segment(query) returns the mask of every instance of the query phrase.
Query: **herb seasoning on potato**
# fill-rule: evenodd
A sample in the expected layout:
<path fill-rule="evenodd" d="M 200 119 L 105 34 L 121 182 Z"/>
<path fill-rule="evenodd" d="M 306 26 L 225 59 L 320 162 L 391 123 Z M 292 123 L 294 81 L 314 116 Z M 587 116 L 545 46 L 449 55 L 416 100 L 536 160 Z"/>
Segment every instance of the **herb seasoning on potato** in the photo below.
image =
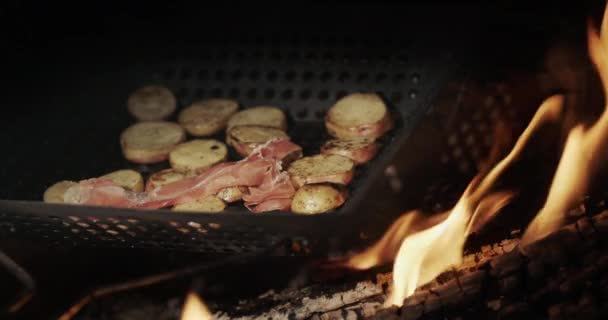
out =
<path fill-rule="evenodd" d="M 179 171 L 188 171 L 201 170 L 226 160 L 228 153 L 227 147 L 222 142 L 212 139 L 195 139 L 178 145 L 170 152 L 169 159 L 171 167 Z"/>

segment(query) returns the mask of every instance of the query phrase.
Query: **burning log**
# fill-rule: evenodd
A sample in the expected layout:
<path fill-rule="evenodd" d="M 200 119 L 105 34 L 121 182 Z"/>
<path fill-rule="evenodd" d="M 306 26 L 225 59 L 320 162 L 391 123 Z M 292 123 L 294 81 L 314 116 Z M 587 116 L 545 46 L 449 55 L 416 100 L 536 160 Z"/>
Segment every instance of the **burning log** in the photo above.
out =
<path fill-rule="evenodd" d="M 402 307 L 382 308 L 392 277 L 390 273 L 378 274 L 375 281 L 364 281 L 340 285 L 329 292 L 326 285 L 321 288 L 316 286 L 276 293 L 271 292 L 254 300 L 244 302 L 229 312 L 215 311 L 215 319 L 314 319 L 318 320 L 335 319 L 422 319 L 438 317 L 448 319 L 461 317 L 469 313 L 481 315 L 489 319 L 503 319 L 523 315 L 554 319 L 569 319 L 576 315 L 585 314 L 592 318 L 608 315 L 608 307 L 604 306 L 608 300 L 608 255 L 605 251 L 605 244 L 608 239 L 608 210 L 592 217 L 584 216 L 541 239 L 533 242 L 522 249 L 517 239 L 508 239 L 495 244 L 482 247 L 479 251 L 465 256 L 462 264 L 451 270 L 443 273 L 432 282 L 417 289 L 415 293 L 404 300 Z M 247 306 L 258 306 L 257 311 L 248 314 Z M 267 309 L 260 311 L 259 305 L 272 305 Z"/>

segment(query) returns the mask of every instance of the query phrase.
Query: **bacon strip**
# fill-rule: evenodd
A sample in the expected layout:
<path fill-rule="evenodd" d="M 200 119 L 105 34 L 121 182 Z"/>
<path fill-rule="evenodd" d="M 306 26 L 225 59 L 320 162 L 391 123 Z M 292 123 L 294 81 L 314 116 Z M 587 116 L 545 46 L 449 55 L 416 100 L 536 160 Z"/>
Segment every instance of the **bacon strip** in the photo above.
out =
<path fill-rule="evenodd" d="M 202 197 L 215 194 L 223 188 L 237 186 L 248 186 L 251 194 L 244 198 L 247 207 L 256 212 L 260 212 L 287 208 L 285 199 L 291 199 L 296 192 L 292 185 L 286 172 L 281 172 L 281 164 L 283 159 L 294 154 L 301 154 L 301 147 L 288 140 L 281 140 L 273 140 L 257 148 L 245 159 L 235 162 L 219 164 L 195 176 L 160 186 L 149 192 L 138 193 L 127 191 L 104 178 L 88 179 L 69 189 L 64 197 L 65 203 L 130 208 L 160 208 L 193 201 Z"/>

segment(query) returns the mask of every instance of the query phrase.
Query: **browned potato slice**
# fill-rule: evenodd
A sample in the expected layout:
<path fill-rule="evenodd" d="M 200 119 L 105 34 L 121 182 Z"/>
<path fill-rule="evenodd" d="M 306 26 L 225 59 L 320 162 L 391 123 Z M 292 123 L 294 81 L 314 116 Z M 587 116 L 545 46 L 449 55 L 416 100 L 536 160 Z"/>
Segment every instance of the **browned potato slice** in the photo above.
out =
<path fill-rule="evenodd" d="M 179 124 L 188 132 L 194 136 L 207 136 L 212 135 L 222 130 L 226 127 L 228 121 L 233 114 L 237 112 L 239 107 L 236 101 L 229 99 L 209 99 L 196 102 L 191 105 L 180 112 L 178 119 Z"/>
<path fill-rule="evenodd" d="M 238 201 L 242 199 L 243 195 L 247 192 L 247 188 L 245 187 L 228 187 L 219 191 L 215 196 L 223 200 L 228 203 L 230 203 Z"/>
<path fill-rule="evenodd" d="M 189 171 L 205 169 L 215 164 L 225 161 L 227 157 L 228 150 L 225 144 L 219 141 L 212 139 L 198 139 L 183 143 L 177 146 L 170 152 L 169 159 L 171 167 L 179 171 Z"/>
<path fill-rule="evenodd" d="M 171 209 L 174 211 L 183 211 L 198 212 L 215 213 L 223 211 L 227 205 L 222 200 L 214 196 L 209 196 L 204 198 L 194 201 L 176 205 Z"/>
<path fill-rule="evenodd" d="M 154 189 L 159 186 L 178 181 L 188 177 L 194 176 L 196 174 L 193 172 L 181 172 L 171 168 L 169 169 L 162 170 L 150 175 L 146 183 L 145 190 L 150 191 Z"/>
<path fill-rule="evenodd" d="M 64 196 L 66 192 L 69 188 L 73 186 L 78 185 L 78 183 L 73 181 L 60 181 L 47 188 L 43 196 L 43 201 L 47 203 L 64 203 Z"/>
<path fill-rule="evenodd" d="M 354 139 L 342 140 L 336 139 L 328 141 L 321 147 L 321 154 L 334 154 L 344 156 L 349 158 L 357 164 L 362 164 L 372 159 L 376 154 L 379 148 L 378 144 L 373 139 L 367 138 Z"/>
<path fill-rule="evenodd" d="M 339 139 L 362 138 L 360 137 L 376 138 L 381 136 L 392 128 L 392 120 L 389 112 L 385 104 L 378 95 L 371 93 L 353 93 L 342 98 L 335 103 L 329 110 L 326 116 L 325 123 L 329 134 Z"/>
<path fill-rule="evenodd" d="M 138 172 L 133 170 L 127 169 L 112 172 L 101 177 L 107 178 L 113 181 L 117 185 L 122 187 L 127 190 L 137 192 L 142 192 L 144 189 L 144 183 L 142 175 Z"/>
<path fill-rule="evenodd" d="M 129 96 L 127 104 L 129 112 L 138 120 L 143 121 L 157 121 L 165 119 L 171 115 L 176 110 L 176 99 L 172 92 L 168 88 L 160 86 L 150 85 L 138 89 Z"/>
<path fill-rule="evenodd" d="M 293 162 L 288 169 L 293 185 L 299 187 L 308 184 L 327 182 L 338 184 L 346 185 L 352 181 L 354 170 L 354 162 L 348 158 L 337 155 L 325 155 L 324 154 L 301 158 Z"/>
<path fill-rule="evenodd" d="M 277 128 L 286 131 L 287 129 L 287 122 L 285 114 L 280 108 L 269 106 L 259 106 L 240 111 L 232 116 L 228 122 L 227 127 L 229 131 L 232 127 L 244 125 L 257 125 Z"/>
<path fill-rule="evenodd" d="M 142 122 L 132 125 L 123 132 L 120 140 L 123 153 L 126 159 L 138 163 L 152 163 L 164 161 L 168 158 L 169 154 L 174 147 L 185 139 L 185 133 L 181 127 L 176 123 L 160 121 L 158 122 Z"/>
<path fill-rule="evenodd" d="M 301 214 L 317 214 L 327 212 L 339 207 L 344 203 L 345 199 L 344 193 L 329 185 L 323 184 L 312 184 L 301 187 L 295 194 L 291 205 L 291 209 L 294 213 Z"/>
<path fill-rule="evenodd" d="M 238 125 L 240 126 L 235 126 L 230 129 L 227 134 L 227 143 L 233 147 L 242 156 L 247 156 L 257 147 L 272 139 L 279 138 L 284 138 L 288 139 L 289 137 L 283 130 L 271 127 L 251 125 Z"/>

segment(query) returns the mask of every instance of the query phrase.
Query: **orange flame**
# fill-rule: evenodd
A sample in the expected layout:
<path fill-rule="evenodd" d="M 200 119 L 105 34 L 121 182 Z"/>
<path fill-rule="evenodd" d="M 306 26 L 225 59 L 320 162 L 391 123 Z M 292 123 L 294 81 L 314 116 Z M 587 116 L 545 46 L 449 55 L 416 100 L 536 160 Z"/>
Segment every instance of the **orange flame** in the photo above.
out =
<path fill-rule="evenodd" d="M 367 250 L 349 259 L 347 264 L 353 268 L 366 269 L 390 261 L 391 257 L 396 257 L 393 269 L 393 288 L 385 305 L 402 305 L 403 300 L 414 292 L 416 288 L 427 283 L 452 266 L 459 264 L 462 260 L 464 244 L 468 234 L 479 229 L 512 199 L 514 193 L 509 191 L 490 192 L 496 182 L 513 161 L 518 159 L 533 133 L 539 129 L 545 122 L 557 120 L 563 104 L 563 96 L 557 95 L 549 98 L 541 105 L 528 126 L 516 142 L 509 154 L 489 170 L 482 171 L 473 179 L 453 209 L 433 217 L 424 217 L 420 211 L 408 212 L 398 219 L 378 242 Z M 497 158 L 499 153 L 494 149 L 490 154 Z"/>
<path fill-rule="evenodd" d="M 210 311 L 204 303 L 198 296 L 196 293 L 190 292 L 185 300 L 181 315 L 181 320 L 213 320 L 214 318 Z"/>
<path fill-rule="evenodd" d="M 579 125 L 570 130 L 557 168 L 544 206 L 530 224 L 522 238 L 522 244 L 525 245 L 537 239 L 542 238 L 563 225 L 566 212 L 584 196 L 589 186 L 591 179 L 603 160 L 605 160 L 608 140 L 608 106 L 594 125 L 589 128 Z M 608 97 L 608 52 L 606 48 L 608 44 L 608 23 L 604 23 L 608 15 L 608 6 L 604 13 L 604 18 L 601 29 L 602 33 L 601 37 L 592 25 L 588 25 L 588 46 L 590 58 L 598 70 L 603 87 L 605 97 Z"/>

